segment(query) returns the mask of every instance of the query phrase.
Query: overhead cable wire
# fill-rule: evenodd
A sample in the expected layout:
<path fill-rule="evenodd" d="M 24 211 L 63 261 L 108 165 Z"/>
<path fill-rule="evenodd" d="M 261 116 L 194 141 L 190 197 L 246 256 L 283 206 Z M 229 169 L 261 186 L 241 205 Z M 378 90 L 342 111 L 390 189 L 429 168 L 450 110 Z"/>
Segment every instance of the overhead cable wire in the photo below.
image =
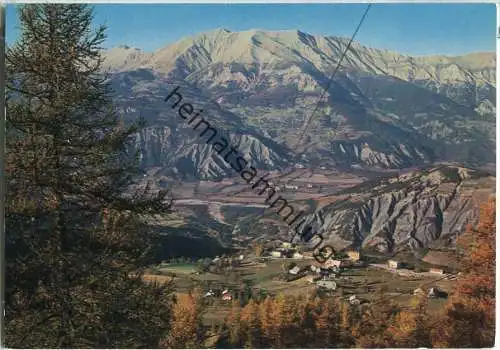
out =
<path fill-rule="evenodd" d="M 307 119 L 304 128 L 299 137 L 298 141 L 294 148 L 294 152 L 301 146 L 302 140 L 308 129 L 313 117 L 319 108 L 319 106 L 331 85 L 340 67 L 342 62 L 350 48 L 361 27 L 365 20 L 370 9 L 372 4 L 369 3 L 362 16 L 354 32 L 349 41 L 338 62 L 335 69 L 330 77 L 326 86 L 319 98 L 317 103 L 314 109 Z"/>

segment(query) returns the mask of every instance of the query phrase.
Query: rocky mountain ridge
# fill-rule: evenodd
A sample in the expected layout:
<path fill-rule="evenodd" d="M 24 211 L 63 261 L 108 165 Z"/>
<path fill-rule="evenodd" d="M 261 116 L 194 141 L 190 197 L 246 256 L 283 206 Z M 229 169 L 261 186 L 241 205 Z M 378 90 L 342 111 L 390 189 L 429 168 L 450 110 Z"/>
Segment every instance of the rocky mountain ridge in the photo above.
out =
<path fill-rule="evenodd" d="M 165 87 L 178 85 L 191 92 L 196 108 L 211 104 L 223 126 L 238 119 L 238 128 L 227 129 L 228 133 L 245 135 L 246 148 L 257 150 L 264 148 L 271 157 L 249 154 L 257 163 L 271 169 L 297 162 L 335 167 L 400 168 L 423 165 L 437 161 L 456 161 L 475 166 L 494 162 L 495 64 L 494 54 L 483 53 L 452 57 L 439 56 L 413 57 L 353 44 L 333 82 L 328 80 L 349 40 L 345 38 L 314 36 L 298 31 L 267 32 L 256 30 L 234 33 L 223 28 L 184 39 L 151 53 L 125 47 L 108 50 L 105 55 L 119 105 L 127 117 L 144 116 L 151 126 L 142 137 L 141 145 L 144 164 L 151 164 L 151 158 L 157 166 L 191 172 L 200 178 L 213 178 L 229 175 L 217 160 L 204 160 L 210 153 L 207 149 L 187 145 L 188 137 L 172 135 L 179 130 L 164 130 L 159 134 L 171 136 L 163 139 L 154 133 L 164 127 L 167 107 L 161 102 L 168 91 Z M 306 129 L 305 138 L 299 143 L 299 134 Z M 327 93 L 321 102 L 319 97 L 327 86 Z M 191 148 L 179 157 L 180 148 Z M 165 155 L 165 149 L 175 150 Z"/>
<path fill-rule="evenodd" d="M 303 210 L 311 213 L 301 225 L 303 229 L 310 225 L 316 233 L 324 237 L 323 245 L 328 244 L 338 250 L 351 247 L 385 253 L 391 253 L 403 250 L 415 251 L 434 246 L 441 247 L 453 247 L 457 236 L 466 230 L 467 225 L 474 225 L 477 219 L 479 204 L 485 202 L 490 195 L 494 195 L 495 177 L 483 172 L 454 165 L 446 165 L 420 171 L 408 172 L 395 177 L 389 177 L 367 182 L 336 194 L 303 204 Z M 264 222 L 268 223 L 276 214 L 270 210 L 262 216 L 242 219 L 242 223 L 253 222 L 254 232 L 237 224 L 235 231 L 245 230 L 245 234 L 258 235 L 263 231 L 260 227 Z M 287 227 L 276 219 L 274 232 L 286 232 Z M 297 235 L 294 241 L 301 242 Z"/>
<path fill-rule="evenodd" d="M 239 32 L 234 32 L 220 28 L 215 30 L 182 39 L 152 53 L 145 52 L 139 49 L 123 46 L 106 51 L 106 68 L 115 71 L 125 71 L 143 68 L 170 74 L 176 68 L 185 78 L 196 71 L 215 63 L 232 63 L 269 65 L 279 67 L 283 62 L 302 64 L 307 61 L 310 65 L 321 71 L 327 70 L 338 63 L 338 59 L 343 52 L 348 42 L 348 38 L 329 36 L 315 36 L 296 30 L 275 31 L 251 30 Z M 403 80 L 431 80 L 440 84 L 466 81 L 468 76 L 477 79 L 479 84 L 495 85 L 495 52 L 474 53 L 453 57 L 441 55 L 413 57 L 395 52 L 367 47 L 354 41 L 342 66 L 370 73 L 394 76 Z M 178 66 L 183 66 L 186 70 L 181 73 Z"/>
<path fill-rule="evenodd" d="M 165 81 L 162 76 L 147 70 L 135 70 L 137 71 L 116 74 L 111 77 L 111 84 L 116 93 L 115 102 L 118 106 L 118 112 L 125 117 L 125 121 L 133 121 L 143 118 L 148 124 L 136 136 L 133 151 L 139 150 L 140 166 L 145 169 L 157 168 L 157 174 L 189 179 L 213 179 L 234 175 L 234 171 L 206 142 L 206 138 L 200 137 L 203 127 L 196 131 L 180 117 L 176 108 L 171 108 L 176 101 L 165 102 L 165 98 L 179 85 Z M 220 108 L 218 104 L 205 97 L 197 90 L 183 85 L 180 91 L 184 102 L 190 102 L 196 105 L 198 111 L 203 110 L 201 115 L 220 135 L 224 135 L 232 145 L 237 145 L 241 155 L 252 161 L 253 165 L 261 169 L 276 169 L 289 163 L 291 155 L 287 149 L 245 123 L 238 115 Z"/>

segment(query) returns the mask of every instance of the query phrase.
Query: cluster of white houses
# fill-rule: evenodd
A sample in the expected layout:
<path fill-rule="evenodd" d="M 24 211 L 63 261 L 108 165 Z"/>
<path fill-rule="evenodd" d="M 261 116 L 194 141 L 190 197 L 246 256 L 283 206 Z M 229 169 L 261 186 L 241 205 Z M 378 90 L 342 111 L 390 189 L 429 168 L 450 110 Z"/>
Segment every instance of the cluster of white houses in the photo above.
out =
<path fill-rule="evenodd" d="M 316 270 L 318 267 L 328 269 L 339 269 L 345 267 L 351 266 L 355 263 L 360 262 L 361 258 L 360 252 L 355 250 L 349 250 L 345 252 L 348 258 L 342 259 L 330 258 L 322 264 L 315 263 L 310 267 L 316 266 Z"/>
<path fill-rule="evenodd" d="M 404 264 L 398 261 L 394 260 L 388 260 L 388 262 L 387 263 L 389 268 L 394 269 L 399 269 L 403 267 L 404 265 Z M 428 272 L 431 273 L 439 275 L 444 275 L 445 273 L 446 272 L 442 269 L 438 268 L 430 268 Z"/>
<path fill-rule="evenodd" d="M 224 289 L 221 294 L 220 296 L 222 301 L 230 301 L 232 300 L 232 296 L 228 289 Z M 217 293 L 211 289 L 203 296 L 206 298 L 212 297 L 216 297 L 217 295 Z"/>
<path fill-rule="evenodd" d="M 301 259 L 305 256 L 297 251 L 297 246 L 294 244 L 287 242 L 282 242 L 282 243 L 281 247 L 279 247 L 270 252 L 271 257 L 278 258 L 286 258 Z"/>
<path fill-rule="evenodd" d="M 276 258 L 284 258 L 303 259 L 308 253 L 303 254 L 297 251 L 297 245 L 287 242 L 282 242 L 281 247 L 276 248 L 270 252 L 270 256 Z M 353 262 L 360 261 L 361 257 L 359 251 L 353 250 L 346 251 L 347 259 L 339 259 L 331 258 L 327 260 L 324 264 L 316 264 L 320 266 L 327 268 L 334 267 L 338 268 L 342 267 L 351 266 Z"/>
<path fill-rule="evenodd" d="M 349 267 L 361 263 L 361 256 L 358 250 L 351 249 L 344 252 L 347 257 L 343 259 L 337 258 L 330 258 L 322 264 L 316 262 L 311 265 L 310 270 L 319 273 L 321 269 L 325 270 L 334 269 L 339 269 L 343 267 Z M 276 248 L 270 252 L 270 256 L 274 258 L 281 258 L 302 259 L 309 254 L 307 253 L 301 253 L 297 251 L 297 245 L 287 242 L 282 242 L 280 247 Z M 391 269 L 399 269 L 404 268 L 406 264 L 397 260 L 387 260 L 387 266 Z M 445 270 L 438 268 L 430 268 L 428 272 L 439 275 L 445 275 Z"/>
<path fill-rule="evenodd" d="M 423 295 L 427 294 L 427 297 L 432 298 L 446 298 L 448 297 L 448 293 L 439 289 L 440 288 L 434 287 L 430 287 L 426 293 L 424 289 L 419 287 L 420 288 L 415 289 L 413 293 L 415 295 Z"/>
<path fill-rule="evenodd" d="M 309 272 L 309 281 L 314 282 L 339 272 L 341 268 L 357 266 L 363 266 L 363 263 L 360 252 L 357 250 L 351 249 L 344 252 L 345 258 L 330 258 L 323 263 L 314 262 L 304 270 L 297 267 L 290 269 L 289 274 L 298 275 L 306 270 Z M 297 249 L 297 245 L 287 242 L 282 242 L 280 247 L 276 248 L 270 252 L 270 256 L 274 258 L 281 258 L 302 259 L 311 254 L 307 253 L 300 253 Z M 391 269 L 397 270 L 406 267 L 405 263 L 392 259 L 387 261 L 387 266 Z M 438 268 L 430 268 L 427 272 L 439 275 L 445 275 L 445 270 Z"/>
<path fill-rule="evenodd" d="M 314 283 L 320 287 L 330 290 L 336 290 L 336 284 L 334 281 L 341 269 L 341 268 L 355 265 L 359 263 L 361 258 L 359 251 L 350 250 L 346 252 L 347 258 L 343 259 L 339 259 L 331 258 L 326 261 L 322 264 L 315 261 L 309 267 L 309 273 L 308 277 L 309 282 Z"/>

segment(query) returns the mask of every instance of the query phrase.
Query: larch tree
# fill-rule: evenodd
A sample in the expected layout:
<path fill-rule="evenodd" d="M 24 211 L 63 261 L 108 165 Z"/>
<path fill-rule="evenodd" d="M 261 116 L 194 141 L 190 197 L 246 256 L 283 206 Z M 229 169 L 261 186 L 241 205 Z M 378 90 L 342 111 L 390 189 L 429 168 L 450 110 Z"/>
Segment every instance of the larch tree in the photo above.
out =
<path fill-rule="evenodd" d="M 280 348 L 285 348 L 284 329 L 285 319 L 288 315 L 285 314 L 286 304 L 286 298 L 283 293 L 279 293 L 277 296 L 272 299 L 272 304 L 271 310 L 269 316 L 270 330 L 269 334 L 270 346 Z"/>
<path fill-rule="evenodd" d="M 292 296 L 285 297 L 284 314 L 281 333 L 282 333 L 284 347 L 288 348 L 307 345 L 303 343 L 304 339 L 305 330 L 301 328 L 301 321 L 300 304 L 301 300 L 299 298 Z"/>
<path fill-rule="evenodd" d="M 302 331 L 297 332 L 296 337 L 300 337 L 301 341 L 300 344 L 304 346 L 310 346 L 312 347 L 316 339 L 316 335 L 315 322 L 314 318 L 315 318 L 314 310 L 316 307 L 315 303 L 318 301 L 310 297 L 305 298 L 301 298 L 298 302 L 297 309 L 299 314 L 300 324 L 298 329 Z"/>
<path fill-rule="evenodd" d="M 203 339 L 202 310 L 200 294 L 195 292 L 194 293 L 182 294 L 178 296 L 173 308 L 172 321 L 172 327 L 166 339 L 160 342 L 160 346 L 168 348 L 198 348 L 201 346 Z"/>
<path fill-rule="evenodd" d="M 240 348 L 242 341 L 242 335 L 241 314 L 242 308 L 237 301 L 233 300 L 231 310 L 225 322 L 227 333 L 227 341 L 231 347 L 236 348 Z"/>
<path fill-rule="evenodd" d="M 274 326 L 272 318 L 271 320 L 274 304 L 274 300 L 270 296 L 266 296 L 264 300 L 260 302 L 259 307 L 260 323 L 260 327 L 262 331 L 262 340 L 263 344 L 267 344 L 268 347 L 272 340 L 275 335 L 275 331 Z"/>
<path fill-rule="evenodd" d="M 474 228 L 469 228 L 467 232 L 460 237 L 458 244 L 462 252 L 462 275 L 457 284 L 456 291 L 452 296 L 442 318 L 439 319 L 432 333 L 432 342 L 435 347 L 469 347 L 480 348 L 493 346 L 495 337 L 495 234 L 496 230 L 495 215 L 495 198 L 491 198 L 488 202 L 481 206 L 478 226 Z"/>
<path fill-rule="evenodd" d="M 351 333 L 356 342 L 356 347 L 367 348 L 371 348 L 375 347 L 380 348 L 391 347 L 391 338 L 387 331 L 387 329 L 394 321 L 395 316 L 400 312 L 400 307 L 394 303 L 387 300 L 384 294 L 382 292 L 375 301 L 368 306 L 364 307 L 361 305 L 362 312 L 360 314 L 353 324 Z"/>
<path fill-rule="evenodd" d="M 102 45 L 105 38 L 105 27 L 92 28 L 93 8 L 82 4 L 31 4 L 19 8 L 20 38 L 7 52 L 7 185 L 6 212 L 7 251 L 6 300 L 6 344 L 11 347 L 155 347 L 168 330 L 169 321 L 168 288 L 144 284 L 138 271 L 146 261 L 151 241 L 148 221 L 153 214 L 163 214 L 170 209 L 164 193 L 155 193 L 147 186 L 140 189 L 133 184 L 137 161 L 129 141 L 140 125 L 124 126 L 113 109 L 110 90 L 102 70 Z"/>
<path fill-rule="evenodd" d="M 243 308 L 241 312 L 242 332 L 244 339 L 244 344 L 245 348 L 258 348 L 262 347 L 261 336 L 261 332 L 259 314 L 259 307 L 257 303 L 251 298 L 247 305 Z"/>
<path fill-rule="evenodd" d="M 315 343 L 316 347 L 324 348 L 337 347 L 339 340 L 339 317 L 338 309 L 340 304 L 330 297 L 322 300 L 314 319 L 316 332 Z"/>
<path fill-rule="evenodd" d="M 428 301 L 426 296 L 421 297 L 417 296 L 412 299 L 409 308 L 399 312 L 393 320 L 392 324 L 388 327 L 387 332 L 391 340 L 389 346 L 399 348 L 403 347 L 408 348 L 426 347 L 428 348 L 433 346 L 430 340 L 431 321 L 427 311 L 427 307 Z"/>

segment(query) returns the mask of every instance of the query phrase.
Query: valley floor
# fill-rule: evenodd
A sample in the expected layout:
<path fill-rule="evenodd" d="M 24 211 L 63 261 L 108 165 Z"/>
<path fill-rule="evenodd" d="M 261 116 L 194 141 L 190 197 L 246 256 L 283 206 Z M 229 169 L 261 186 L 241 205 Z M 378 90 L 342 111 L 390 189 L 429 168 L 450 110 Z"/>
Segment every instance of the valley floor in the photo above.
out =
<path fill-rule="evenodd" d="M 248 234 L 244 228 L 257 226 L 251 215 L 249 220 L 239 223 L 239 228 L 235 229 L 239 220 L 249 214 L 266 210 L 265 196 L 260 196 L 238 177 L 220 181 L 170 182 L 167 187 L 172 188 L 175 208 L 187 218 L 211 228 L 216 238 L 234 250 L 225 256 L 234 259 L 239 259 L 238 264 L 215 269 L 212 262 L 210 268 L 202 269 L 203 262 L 191 263 L 163 263 L 153 267 L 145 277 L 147 281 L 171 282 L 177 294 L 185 294 L 195 289 L 204 294 L 208 310 L 205 314 L 204 321 L 206 325 L 221 323 L 231 310 L 232 300 L 242 298 L 242 293 L 251 293 L 252 298 L 262 298 L 267 295 L 275 296 L 280 294 L 298 296 L 332 295 L 347 300 L 353 296 L 362 303 L 372 303 L 383 295 L 404 306 L 409 306 L 417 290 L 426 295 L 433 287 L 448 296 L 453 294 L 459 268 L 453 247 L 439 246 L 424 248 L 417 252 L 402 251 L 396 254 L 364 256 L 366 262 L 363 267 L 345 267 L 334 280 L 336 286 L 334 290 L 325 290 L 311 280 L 311 273 L 290 281 L 289 267 L 292 262 L 303 270 L 313 264 L 313 259 L 305 253 L 301 259 L 273 258 L 273 251 L 287 233 L 288 228 L 273 233 L 263 225 L 258 227 L 254 235 Z M 316 210 L 344 198 L 337 192 L 395 172 L 376 172 L 360 171 L 344 172 L 322 168 L 312 169 L 301 169 L 295 168 L 281 173 L 271 172 L 265 178 L 280 190 L 279 194 L 288 200 L 311 204 L 311 209 Z M 441 309 L 448 298 L 443 297 L 430 299 L 428 306 L 431 310 Z M 393 269 L 388 267 L 388 259 L 394 259 L 414 267 Z M 268 257 L 255 257 L 255 245 L 261 245 Z M 447 273 L 431 273 L 430 268 L 438 270 L 446 266 Z M 483 187 L 477 185 L 469 190 L 480 194 Z M 264 217 L 261 222 L 274 224 L 272 217 Z M 233 297 L 223 300 L 224 290 Z M 491 190 L 488 184 L 483 192 L 488 195 Z M 241 254 L 245 255 L 244 259 L 237 258 Z M 416 169 L 405 169 L 402 173 Z M 204 259 L 216 260 L 212 257 Z"/>

